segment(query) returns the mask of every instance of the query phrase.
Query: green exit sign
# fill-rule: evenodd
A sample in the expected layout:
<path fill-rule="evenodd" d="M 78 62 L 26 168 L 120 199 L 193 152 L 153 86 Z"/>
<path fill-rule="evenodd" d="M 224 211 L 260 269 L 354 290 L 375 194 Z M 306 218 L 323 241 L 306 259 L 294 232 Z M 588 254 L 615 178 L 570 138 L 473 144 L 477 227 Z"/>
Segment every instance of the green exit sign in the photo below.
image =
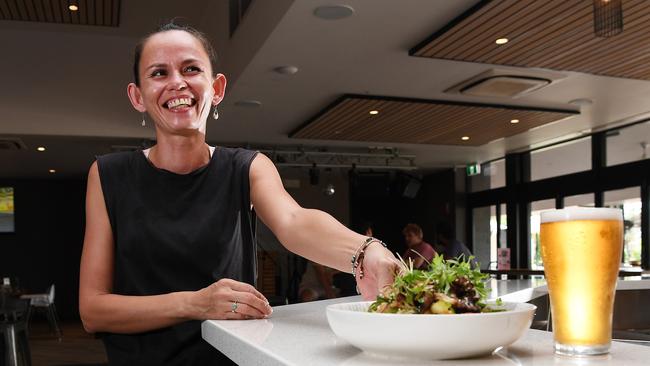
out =
<path fill-rule="evenodd" d="M 481 165 L 477 163 L 473 163 L 475 164 L 469 164 L 466 166 L 466 170 L 467 176 L 473 176 L 477 175 L 481 173 Z"/>

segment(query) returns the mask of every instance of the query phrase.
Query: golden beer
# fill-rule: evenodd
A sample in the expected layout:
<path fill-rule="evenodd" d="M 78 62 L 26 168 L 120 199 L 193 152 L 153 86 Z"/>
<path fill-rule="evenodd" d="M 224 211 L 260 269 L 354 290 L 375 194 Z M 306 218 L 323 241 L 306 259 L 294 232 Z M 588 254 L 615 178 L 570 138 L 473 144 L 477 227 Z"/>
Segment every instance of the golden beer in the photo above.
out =
<path fill-rule="evenodd" d="M 623 240 L 623 224 L 621 211 L 617 209 L 597 208 L 572 208 L 542 213 L 540 237 L 544 270 L 550 295 L 555 349 L 557 353 L 577 355 L 608 353 L 611 341 L 613 307 L 616 283 L 621 259 Z"/>

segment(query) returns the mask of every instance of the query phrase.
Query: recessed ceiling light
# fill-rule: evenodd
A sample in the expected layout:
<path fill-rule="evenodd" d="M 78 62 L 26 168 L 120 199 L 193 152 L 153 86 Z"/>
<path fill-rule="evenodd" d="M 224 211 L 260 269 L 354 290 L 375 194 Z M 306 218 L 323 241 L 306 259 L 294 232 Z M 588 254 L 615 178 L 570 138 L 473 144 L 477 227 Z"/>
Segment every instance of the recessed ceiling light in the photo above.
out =
<path fill-rule="evenodd" d="M 54 169 L 49 169 L 49 173 L 56 173 L 56 170 Z"/>
<path fill-rule="evenodd" d="M 587 107 L 593 105 L 593 100 L 586 98 L 580 98 L 576 99 L 569 101 L 569 104 L 575 105 L 581 107 Z"/>
<path fill-rule="evenodd" d="M 37 150 L 42 152 L 43 151 L 47 150 L 46 149 L 45 147 L 39 146 L 41 147 L 37 147 Z"/>
<path fill-rule="evenodd" d="M 495 43 L 498 45 L 501 45 L 505 44 L 509 41 L 508 38 L 498 38 L 500 39 L 496 39 Z"/>
<path fill-rule="evenodd" d="M 512 124 L 516 124 L 520 122 L 519 119 L 511 119 L 510 122 Z"/>
<path fill-rule="evenodd" d="M 298 72 L 298 67 L 291 65 L 284 65 L 286 66 L 281 66 L 274 68 L 274 71 L 280 74 L 285 75 L 292 75 Z"/>
<path fill-rule="evenodd" d="M 379 114 L 379 111 L 377 110 L 373 110 L 369 111 L 370 116 L 371 115 L 375 115 Z"/>
<path fill-rule="evenodd" d="M 343 19 L 349 17 L 354 14 L 354 9 L 348 5 L 326 5 L 324 6 L 320 6 L 315 9 L 313 14 L 317 17 L 322 19 L 329 20 L 336 20 Z"/>
<path fill-rule="evenodd" d="M 465 136 L 461 137 L 461 140 L 466 141 L 470 139 L 469 136 Z"/>
<path fill-rule="evenodd" d="M 240 100 L 234 103 L 234 105 L 238 107 L 253 108 L 257 108 L 262 106 L 261 102 L 257 100 L 247 99 L 243 99 L 245 100 Z"/>
<path fill-rule="evenodd" d="M 69 5 L 69 10 L 73 11 L 77 11 L 79 9 L 77 5 Z"/>

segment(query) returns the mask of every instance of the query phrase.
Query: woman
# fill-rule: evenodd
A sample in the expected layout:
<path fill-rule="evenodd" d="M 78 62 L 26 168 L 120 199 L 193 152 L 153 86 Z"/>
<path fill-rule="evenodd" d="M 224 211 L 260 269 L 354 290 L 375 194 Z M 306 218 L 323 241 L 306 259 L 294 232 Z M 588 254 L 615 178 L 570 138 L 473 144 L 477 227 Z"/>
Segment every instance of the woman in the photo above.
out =
<path fill-rule="evenodd" d="M 102 333 L 111 365 L 202 365 L 223 364 L 219 353 L 200 338 L 200 321 L 208 319 L 252 319 L 268 317 L 272 312 L 267 300 L 251 285 L 254 281 L 255 253 L 252 237 L 250 207 L 254 207 L 258 216 L 289 250 L 319 263 L 347 272 L 351 271 L 351 260 L 355 263 L 358 286 L 366 299 L 374 298 L 380 288 L 391 282 L 397 265 L 392 254 L 377 242 L 350 231 L 326 213 L 302 208 L 286 193 L 276 168 L 266 156 L 242 149 L 212 148 L 205 143 L 206 122 L 212 106 L 216 107 L 223 99 L 226 83 L 225 75 L 213 74 L 214 52 L 204 36 L 195 29 L 169 24 L 145 38 L 136 48 L 134 67 L 135 82 L 128 85 L 127 92 L 134 109 L 152 118 L 156 130 L 157 144 L 148 150 L 99 156 L 89 170 L 86 209 L 86 228 L 80 275 L 80 313 L 85 329 L 92 333 Z"/>

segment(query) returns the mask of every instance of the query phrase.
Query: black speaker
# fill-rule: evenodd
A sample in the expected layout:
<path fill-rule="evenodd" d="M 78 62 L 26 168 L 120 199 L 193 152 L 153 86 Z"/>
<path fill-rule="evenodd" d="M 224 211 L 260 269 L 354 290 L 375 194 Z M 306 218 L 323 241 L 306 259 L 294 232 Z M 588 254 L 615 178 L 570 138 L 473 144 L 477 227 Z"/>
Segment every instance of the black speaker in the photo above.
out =
<path fill-rule="evenodd" d="M 418 179 L 411 177 L 410 176 L 406 184 L 402 195 L 407 198 L 415 198 L 420 189 L 421 185 L 421 181 Z"/>

